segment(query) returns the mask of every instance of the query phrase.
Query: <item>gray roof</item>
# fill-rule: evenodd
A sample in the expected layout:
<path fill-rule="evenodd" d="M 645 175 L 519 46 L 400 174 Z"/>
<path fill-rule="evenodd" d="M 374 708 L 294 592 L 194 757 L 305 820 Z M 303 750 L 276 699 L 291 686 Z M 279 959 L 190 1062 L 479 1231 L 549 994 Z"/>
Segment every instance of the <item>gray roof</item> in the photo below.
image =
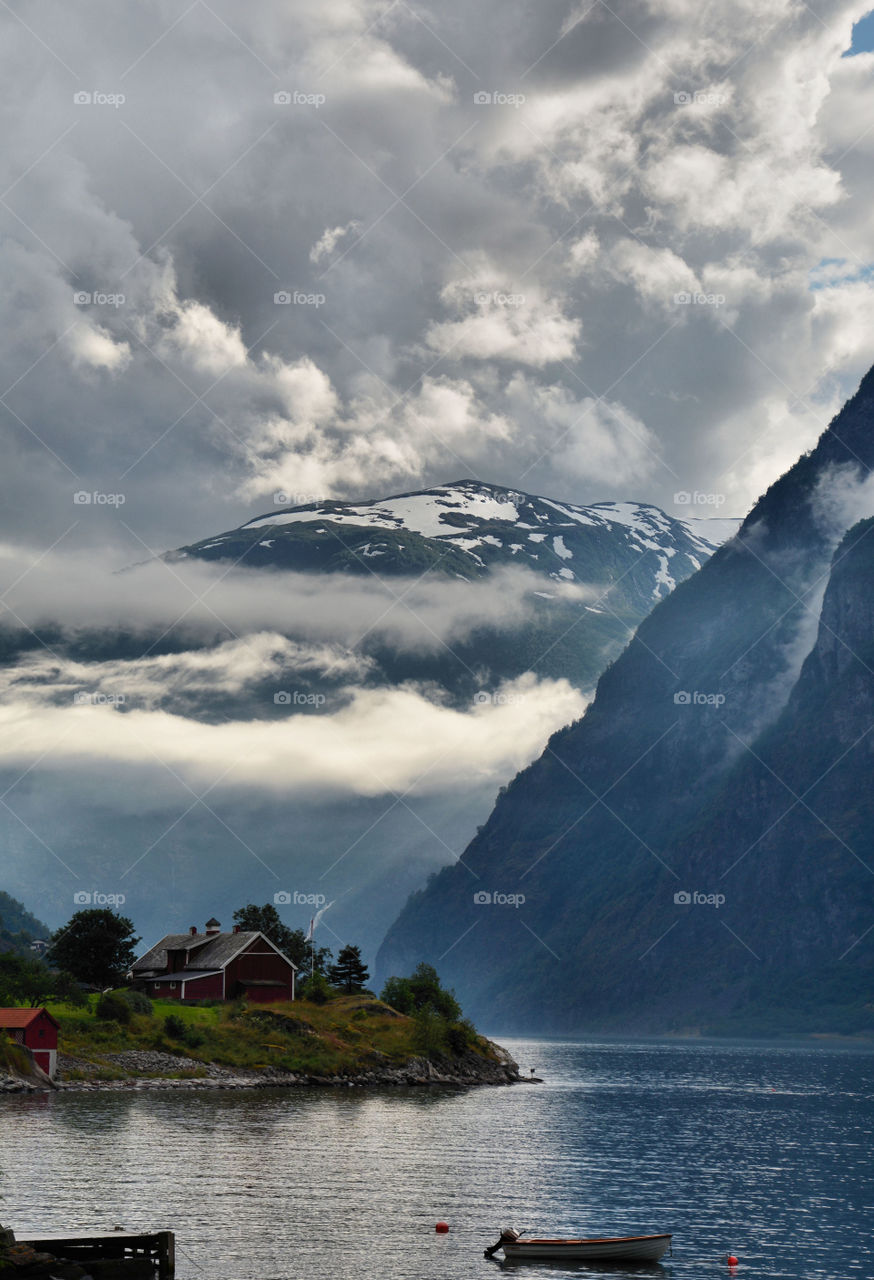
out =
<path fill-rule="evenodd" d="M 204 972 L 223 969 L 239 951 L 264 935 L 257 931 L 242 931 L 238 933 L 227 933 L 167 935 L 134 964 L 132 972 L 144 977 L 153 972 L 165 973 L 168 964 L 167 951 L 183 949 L 189 951 L 194 947 L 201 947 L 191 959 L 198 975 Z M 192 976 L 193 971 L 179 970 L 180 977 Z M 289 964 L 293 963 L 286 957 Z"/>

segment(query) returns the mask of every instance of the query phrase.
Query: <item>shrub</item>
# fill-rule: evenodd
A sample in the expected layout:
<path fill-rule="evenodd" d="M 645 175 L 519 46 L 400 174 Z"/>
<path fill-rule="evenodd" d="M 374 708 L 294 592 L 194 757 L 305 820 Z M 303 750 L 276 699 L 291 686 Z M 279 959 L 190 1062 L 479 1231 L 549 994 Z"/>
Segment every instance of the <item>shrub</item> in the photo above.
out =
<path fill-rule="evenodd" d="M 171 1013 L 166 1016 L 164 1020 L 164 1031 L 167 1036 L 173 1039 L 183 1039 L 186 1034 L 186 1026 L 183 1020 L 177 1015 Z"/>
<path fill-rule="evenodd" d="M 441 1054 L 447 1049 L 447 1025 L 445 1020 L 430 1007 L 424 1006 L 414 1016 L 414 1024 L 413 1040 L 416 1048 L 428 1058 Z"/>
<path fill-rule="evenodd" d="M 100 1021 L 113 1021 L 124 1026 L 130 1022 L 132 1014 L 131 1006 L 121 996 L 111 993 L 100 996 L 95 1010 L 96 1016 Z"/>
<path fill-rule="evenodd" d="M 129 989 L 119 993 L 122 999 L 129 1005 L 133 1013 L 148 1016 L 152 1016 L 153 1012 L 152 1002 L 146 994 L 135 990 Z"/>
<path fill-rule="evenodd" d="M 300 995 L 302 999 L 308 1000 L 319 1005 L 325 1004 L 333 995 L 333 990 L 325 977 L 320 972 L 315 972 L 312 976 L 306 979 L 301 985 Z"/>
<path fill-rule="evenodd" d="M 471 1046 L 477 1039 L 477 1032 L 472 1022 L 468 1019 L 462 1019 L 451 1024 L 448 1028 L 446 1035 L 449 1048 L 455 1054 L 461 1054 Z"/>

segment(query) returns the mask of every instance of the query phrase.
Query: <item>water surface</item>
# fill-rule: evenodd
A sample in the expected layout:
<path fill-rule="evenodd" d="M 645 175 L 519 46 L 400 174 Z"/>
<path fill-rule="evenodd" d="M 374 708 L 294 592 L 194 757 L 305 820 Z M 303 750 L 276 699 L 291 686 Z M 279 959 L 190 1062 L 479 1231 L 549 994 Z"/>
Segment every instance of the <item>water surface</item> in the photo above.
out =
<path fill-rule="evenodd" d="M 675 1255 L 642 1274 L 680 1279 L 730 1274 L 719 1260 L 730 1250 L 741 1258 L 738 1279 L 845 1280 L 874 1278 L 872 1135 L 874 1127 L 874 1055 L 862 1051 L 697 1043 L 506 1042 L 524 1069 L 535 1066 L 546 1083 L 463 1092 L 414 1090 L 369 1093 L 359 1089 L 179 1092 L 76 1093 L 0 1099 L 0 1218 L 22 1234 L 63 1230 L 172 1228 L 178 1234 L 178 1276 L 230 1280 L 360 1280 L 444 1280 L 496 1276 L 502 1266 L 481 1256 L 505 1224 L 537 1234 L 630 1234 L 672 1230 Z M 641 1271 L 542 1264 L 505 1267 L 522 1278 L 642 1275 Z M 443 1217 L 452 1227 L 449 1236 L 435 1236 L 434 1223 Z"/>

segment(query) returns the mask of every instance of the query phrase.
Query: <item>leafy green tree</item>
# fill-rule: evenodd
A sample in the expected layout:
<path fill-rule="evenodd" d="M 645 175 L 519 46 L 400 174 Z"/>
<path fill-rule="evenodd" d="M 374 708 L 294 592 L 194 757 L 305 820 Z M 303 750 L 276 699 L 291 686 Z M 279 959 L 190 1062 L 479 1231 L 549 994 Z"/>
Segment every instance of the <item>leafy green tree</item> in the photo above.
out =
<path fill-rule="evenodd" d="M 80 1004 L 84 998 L 73 978 L 67 973 L 53 971 L 39 959 L 10 952 L 0 954 L 0 1004 L 40 1006 L 52 997 Z"/>
<path fill-rule="evenodd" d="M 303 929 L 291 929 L 283 923 L 274 905 L 269 904 L 259 907 L 251 903 L 233 912 L 233 919 L 244 931 L 261 932 L 300 969 L 309 965 L 309 944 Z"/>
<path fill-rule="evenodd" d="M 414 1014 L 414 1028 L 413 1037 L 415 1046 L 428 1058 L 445 1052 L 447 1045 L 447 1035 L 448 1029 L 446 1021 L 430 1007 L 425 1005 Z"/>
<path fill-rule="evenodd" d="M 136 948 L 141 939 L 134 935 L 134 927 L 131 920 L 106 908 L 94 908 L 76 912 L 67 924 L 54 935 L 48 954 L 49 961 L 59 968 L 68 971 L 77 981 L 103 988 L 120 985 L 136 959 Z"/>
<path fill-rule="evenodd" d="M 442 987 L 439 977 L 434 966 L 421 962 L 409 978 L 390 977 L 385 984 L 381 996 L 383 1001 L 400 1012 L 412 1016 L 426 1007 L 450 1023 L 457 1022 L 461 1017 L 461 1008 L 452 991 L 448 991 Z"/>
<path fill-rule="evenodd" d="M 360 947 L 348 944 L 339 951 L 336 963 L 331 966 L 328 973 L 329 981 L 347 994 L 351 994 L 363 989 L 369 977 L 369 971 L 362 961 Z"/>

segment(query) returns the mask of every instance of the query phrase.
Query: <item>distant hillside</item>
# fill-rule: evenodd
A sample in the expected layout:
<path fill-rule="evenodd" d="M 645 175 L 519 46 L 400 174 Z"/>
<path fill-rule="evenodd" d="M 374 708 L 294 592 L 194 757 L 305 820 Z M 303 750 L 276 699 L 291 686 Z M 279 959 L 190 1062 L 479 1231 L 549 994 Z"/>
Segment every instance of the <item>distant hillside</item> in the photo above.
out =
<path fill-rule="evenodd" d="M 34 938 L 48 939 L 51 932 L 49 928 L 26 909 L 23 904 L 5 892 L 0 891 L 0 950 L 29 954 L 29 944 Z"/>

